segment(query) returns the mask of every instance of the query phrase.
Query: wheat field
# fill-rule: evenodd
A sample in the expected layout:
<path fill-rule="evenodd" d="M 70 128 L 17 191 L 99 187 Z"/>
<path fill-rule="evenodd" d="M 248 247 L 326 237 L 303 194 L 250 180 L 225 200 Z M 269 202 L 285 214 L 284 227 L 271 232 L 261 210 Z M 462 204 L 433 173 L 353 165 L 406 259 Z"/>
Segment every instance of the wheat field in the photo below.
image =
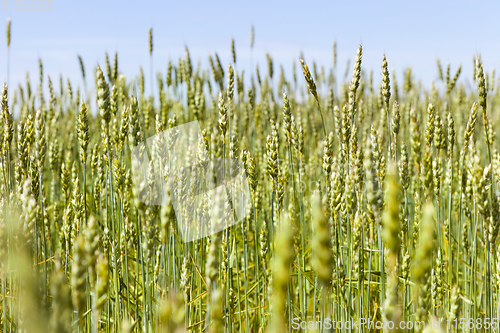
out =
<path fill-rule="evenodd" d="M 121 74 L 117 53 L 94 68 L 85 67 L 84 59 L 78 57 L 84 86 L 77 86 L 61 76 L 59 86 L 44 73 L 42 59 L 36 88 L 29 77 L 17 87 L 4 84 L 1 100 L 0 153 L 0 332 L 346 332 L 350 329 L 309 324 L 367 319 L 397 323 L 394 328 L 358 327 L 355 332 L 452 332 L 499 331 L 500 251 L 497 240 L 500 223 L 500 156 L 495 131 L 499 118 L 500 89 L 494 72 L 484 72 L 480 55 L 474 57 L 473 81 L 476 89 L 469 90 L 460 82 L 461 67 L 437 65 L 439 80 L 426 89 L 411 68 L 402 70 L 404 82 L 396 82 L 395 71 L 389 71 L 390 55 L 381 55 L 381 68 L 370 71 L 362 68 L 362 47 L 352 51 L 353 63 L 343 77 L 338 75 L 335 43 L 331 66 L 324 68 L 311 59 L 295 58 L 292 77 L 285 77 L 285 70 L 267 54 L 267 68 L 256 67 L 251 73 L 239 71 L 234 39 L 231 44 L 233 61 L 224 65 L 216 53 L 209 55 L 209 67 L 194 66 L 187 47 L 180 59 L 165 59 L 167 70 L 153 74 L 153 30 L 148 31 L 151 62 L 132 80 Z M 183 238 L 173 205 L 154 205 L 141 201 L 131 170 L 131 150 L 153 135 L 197 119 L 203 134 L 203 147 L 211 157 L 240 160 L 248 181 L 251 199 L 243 220 L 217 233 L 187 243 Z M 441 322 L 440 328 L 400 328 L 399 322 Z M 198 214 L 207 214 L 209 202 L 199 202 L 191 208 Z M 144 94 L 146 84 L 156 87 L 152 95 Z M 189 178 L 177 185 L 189 192 Z M 10 20 L 7 29 L 7 48 L 10 52 Z M 381 76 L 380 86 L 373 83 L 373 76 Z"/>

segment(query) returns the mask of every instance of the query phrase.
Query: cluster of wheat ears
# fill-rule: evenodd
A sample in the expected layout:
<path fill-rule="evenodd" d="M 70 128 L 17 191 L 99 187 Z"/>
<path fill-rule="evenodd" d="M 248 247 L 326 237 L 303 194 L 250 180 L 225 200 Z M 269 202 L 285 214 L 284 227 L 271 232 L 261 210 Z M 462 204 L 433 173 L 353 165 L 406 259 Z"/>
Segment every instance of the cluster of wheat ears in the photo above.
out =
<path fill-rule="evenodd" d="M 500 247 L 496 244 L 500 222 L 500 155 L 496 149 L 494 122 L 498 117 L 500 94 L 494 73 L 485 73 L 479 56 L 474 57 L 474 79 L 478 91 L 469 91 L 457 82 L 461 68 L 453 76 L 438 63 L 440 88 L 423 89 L 409 68 L 404 71 L 404 82 L 398 85 L 384 55 L 382 62 L 380 87 L 373 84 L 373 74 L 362 71 L 362 46 L 356 53 L 350 81 L 348 64 L 344 78 L 336 76 L 336 45 L 329 76 L 314 63 L 312 72 L 302 56 L 288 80 L 282 65 L 279 78 L 275 77 L 273 59 L 267 54 L 267 74 L 259 73 L 259 67 L 245 80 L 244 71 L 238 71 L 234 41 L 230 65 L 223 66 L 217 54 L 209 55 L 210 68 L 193 68 L 188 48 L 176 65 L 169 61 L 166 74 L 161 72 L 153 79 L 153 37 L 150 29 L 149 44 L 152 95 L 145 95 L 145 76 L 141 67 L 139 80 L 127 80 L 120 72 L 116 54 L 112 66 L 106 53 L 105 71 L 95 67 L 95 90 L 87 89 L 84 62 L 79 57 L 84 87 L 75 89 L 61 77 L 58 92 L 40 64 L 39 87 L 33 92 L 29 77 L 15 89 L 4 84 L 1 99 L 0 154 L 0 331 L 9 332 L 293 332 L 292 321 L 351 320 L 422 321 L 439 320 L 443 323 L 466 318 L 468 323 L 499 319 Z M 250 188 L 249 212 L 242 221 L 218 233 L 190 242 L 183 241 L 172 205 L 154 206 L 140 201 L 131 173 L 131 149 L 155 134 L 197 119 L 201 126 L 205 148 L 212 157 L 241 160 Z M 476 325 L 444 328 L 451 331 L 476 331 Z M 206 202 L 192 207 L 200 214 L 208 214 Z M 7 47 L 10 54 L 10 20 L 7 29 Z M 359 332 L 376 332 L 377 328 L 359 328 Z M 189 188 L 189 178 L 178 186 Z"/>

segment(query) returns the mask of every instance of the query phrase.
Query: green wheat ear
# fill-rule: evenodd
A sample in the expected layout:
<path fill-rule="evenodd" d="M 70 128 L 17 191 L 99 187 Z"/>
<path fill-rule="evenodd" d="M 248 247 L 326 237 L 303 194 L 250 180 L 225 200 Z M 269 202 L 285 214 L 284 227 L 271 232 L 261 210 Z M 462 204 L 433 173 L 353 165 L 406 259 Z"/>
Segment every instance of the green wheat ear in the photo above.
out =
<path fill-rule="evenodd" d="M 151 27 L 149 30 L 148 38 L 149 36 L 148 42 L 149 40 L 149 52 L 151 56 L 153 52 L 153 30 Z"/>
<path fill-rule="evenodd" d="M 386 208 L 384 212 L 382 220 L 383 230 L 382 234 L 389 250 L 391 256 L 398 256 L 401 244 L 401 241 L 399 237 L 399 232 L 400 224 L 399 217 L 400 195 L 400 185 L 399 185 L 396 177 L 395 166 L 391 165 L 389 168 L 390 170 L 387 176 L 387 189 Z"/>
<path fill-rule="evenodd" d="M 236 55 L 235 44 L 234 37 L 231 41 L 231 50 L 233 63 L 236 64 Z"/>
<path fill-rule="evenodd" d="M 329 227 L 318 194 L 313 201 L 313 230 L 314 230 L 312 242 L 311 244 L 313 253 L 312 262 L 313 267 L 319 279 L 325 288 L 329 285 L 333 270 L 332 271 L 333 258 L 331 250 L 330 235 Z"/>
<path fill-rule="evenodd" d="M 422 284 L 426 274 L 430 273 L 430 270 L 432 266 L 432 255 L 434 246 L 433 241 L 434 237 L 435 223 L 434 217 L 435 211 L 434 206 L 430 203 L 426 203 L 423 208 L 422 219 L 420 226 L 419 246 L 417 247 L 417 251 L 415 255 L 415 263 L 412 275 L 415 283 Z"/>
<path fill-rule="evenodd" d="M 7 47 L 10 48 L 11 38 L 11 19 L 9 18 L 8 17 L 7 22 L 6 35 Z"/>
<path fill-rule="evenodd" d="M 255 38 L 255 34 L 254 27 L 252 24 L 250 31 L 250 48 L 253 49 Z"/>
<path fill-rule="evenodd" d="M 84 164 L 87 157 L 87 149 L 90 138 L 89 131 L 89 126 L 87 114 L 87 109 L 84 101 L 81 105 L 78 121 L 77 130 L 78 139 L 80 143 L 80 149 L 81 159 Z"/>
<path fill-rule="evenodd" d="M 82 75 L 82 76 L 85 82 L 85 70 L 83 60 L 81 56 L 79 55 L 78 54 L 79 65 L 80 63 L 80 68 Z"/>
<path fill-rule="evenodd" d="M 305 59 L 299 58 L 302 67 L 303 75 L 306 81 L 309 90 L 315 99 L 317 103 L 320 113 L 325 137 L 327 136 L 326 129 L 323 117 L 321 110 L 319 98 L 317 91 L 316 85 L 308 67 L 304 60 Z"/>
<path fill-rule="evenodd" d="M 273 290 L 272 288 L 273 297 L 272 306 L 273 314 L 272 332 L 284 332 L 286 325 L 286 317 L 284 316 L 286 291 L 290 277 L 290 267 L 293 250 L 293 234 L 289 222 L 288 213 L 283 215 L 284 220 L 280 226 L 279 232 L 277 235 L 276 244 L 277 252 L 274 257 L 273 264 Z"/>

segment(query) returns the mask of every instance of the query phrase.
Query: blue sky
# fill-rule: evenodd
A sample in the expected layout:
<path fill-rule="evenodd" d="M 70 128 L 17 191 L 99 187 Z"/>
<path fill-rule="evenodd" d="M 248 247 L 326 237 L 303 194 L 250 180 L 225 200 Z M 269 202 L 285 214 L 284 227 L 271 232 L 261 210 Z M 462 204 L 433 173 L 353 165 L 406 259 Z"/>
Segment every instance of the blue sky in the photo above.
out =
<path fill-rule="evenodd" d="M 129 77 L 137 75 L 141 64 L 149 74 L 148 29 L 154 27 L 154 71 L 166 70 L 169 57 L 176 61 L 184 52 L 184 45 L 188 46 L 195 65 L 198 58 L 206 65 L 208 54 L 217 51 L 225 67 L 229 62 L 231 37 L 236 43 L 238 68 L 250 68 L 249 27 L 255 26 L 254 64 L 257 60 L 265 73 L 265 53 L 269 52 L 275 58 L 275 64 L 282 63 L 290 78 L 292 61 L 302 52 L 308 62 L 316 61 L 327 66 L 331 66 L 333 40 L 338 42 L 338 73 L 343 76 L 348 58 L 353 58 L 360 43 L 364 46 L 363 68 L 368 71 L 373 68 L 375 80 L 379 80 L 382 55 L 387 54 L 390 69 L 395 69 L 400 77 L 403 69 L 412 65 L 414 75 L 427 86 L 437 79 L 436 58 L 440 57 L 443 64 L 450 63 L 453 73 L 459 65 L 463 66 L 462 82 L 471 82 L 472 58 L 476 52 L 481 53 L 487 71 L 500 64 L 500 24 L 498 20 L 500 3 L 491 1 L 368 1 L 363 2 L 343 1 L 232 1 L 96 1 L 52 0 L 52 12 L 29 12 L 10 10 L 10 3 L 0 3 L 1 29 L 5 29 L 7 17 L 12 18 L 11 69 L 11 85 L 24 80 L 26 71 L 30 71 L 32 86 L 38 85 L 38 57 L 42 58 L 46 74 L 58 83 L 60 73 L 72 79 L 73 85 L 82 84 L 77 55 L 83 56 L 90 83 L 92 79 L 91 70 L 97 63 L 104 64 L 104 52 L 118 52 L 120 70 Z M 0 79 L 6 78 L 6 51 L 5 32 L 0 36 Z"/>

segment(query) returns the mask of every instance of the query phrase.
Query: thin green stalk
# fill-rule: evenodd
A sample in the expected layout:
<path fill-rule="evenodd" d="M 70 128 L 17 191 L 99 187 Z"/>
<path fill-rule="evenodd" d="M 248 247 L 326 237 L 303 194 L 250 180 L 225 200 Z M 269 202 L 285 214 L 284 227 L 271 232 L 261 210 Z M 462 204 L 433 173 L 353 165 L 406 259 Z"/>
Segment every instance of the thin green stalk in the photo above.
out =
<path fill-rule="evenodd" d="M 119 327 L 120 309 L 120 300 L 118 284 L 118 267 L 116 267 L 116 256 L 118 255 L 116 249 L 120 247 L 120 238 L 117 234 L 115 229 L 114 212 L 114 199 L 113 182 L 111 162 L 109 138 L 108 139 L 107 151 L 108 167 L 108 182 L 109 190 L 108 196 L 110 208 L 111 221 L 112 231 L 113 236 L 117 238 L 117 242 L 112 242 L 112 251 L 113 255 L 112 259 L 113 275 L 113 279 L 115 295 L 114 313 L 115 317 L 114 324 L 114 330 L 117 331 Z"/>

